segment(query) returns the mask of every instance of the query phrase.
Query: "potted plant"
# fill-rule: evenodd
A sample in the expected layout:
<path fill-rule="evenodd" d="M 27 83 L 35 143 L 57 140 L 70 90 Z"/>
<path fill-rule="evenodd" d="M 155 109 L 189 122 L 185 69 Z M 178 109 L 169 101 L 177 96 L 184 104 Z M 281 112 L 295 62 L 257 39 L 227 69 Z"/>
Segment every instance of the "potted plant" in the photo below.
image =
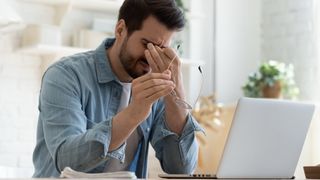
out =
<path fill-rule="evenodd" d="M 247 83 L 242 87 L 245 96 L 250 97 L 254 97 L 277 98 L 281 98 L 294 99 L 299 95 L 299 90 L 296 85 L 294 79 L 294 66 L 291 64 L 287 65 L 283 63 L 271 60 L 261 64 L 258 71 L 253 73 L 249 75 Z"/>

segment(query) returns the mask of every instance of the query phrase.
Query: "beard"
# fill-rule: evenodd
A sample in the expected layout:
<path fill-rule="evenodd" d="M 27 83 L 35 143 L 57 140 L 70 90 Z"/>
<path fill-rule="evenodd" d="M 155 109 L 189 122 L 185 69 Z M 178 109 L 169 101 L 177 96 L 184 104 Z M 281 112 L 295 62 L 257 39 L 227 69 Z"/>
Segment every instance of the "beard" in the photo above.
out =
<path fill-rule="evenodd" d="M 139 71 L 138 66 L 137 68 L 139 62 L 140 63 L 148 64 L 146 59 L 144 58 L 146 57 L 141 57 L 138 59 L 133 58 L 132 55 L 129 54 L 127 50 L 127 46 L 128 38 L 126 38 L 121 46 L 119 57 L 121 63 L 125 71 L 134 79 L 139 77 L 149 72 L 149 69 L 148 72 L 145 68 Z"/>

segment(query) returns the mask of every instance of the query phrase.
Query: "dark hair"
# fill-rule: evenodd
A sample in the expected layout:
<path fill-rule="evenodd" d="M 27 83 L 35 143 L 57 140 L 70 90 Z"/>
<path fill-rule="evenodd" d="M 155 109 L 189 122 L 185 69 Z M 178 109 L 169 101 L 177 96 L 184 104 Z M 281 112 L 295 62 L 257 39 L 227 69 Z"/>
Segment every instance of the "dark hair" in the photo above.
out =
<path fill-rule="evenodd" d="M 181 30 L 185 24 L 185 20 L 184 15 L 181 9 L 176 4 L 175 0 L 125 0 L 120 9 L 119 12 L 118 20 L 122 19 L 126 22 L 127 30 L 129 35 L 136 30 L 141 29 L 142 24 L 145 19 L 151 15 L 155 17 L 158 21 L 164 24 L 168 29 L 173 30 Z"/>

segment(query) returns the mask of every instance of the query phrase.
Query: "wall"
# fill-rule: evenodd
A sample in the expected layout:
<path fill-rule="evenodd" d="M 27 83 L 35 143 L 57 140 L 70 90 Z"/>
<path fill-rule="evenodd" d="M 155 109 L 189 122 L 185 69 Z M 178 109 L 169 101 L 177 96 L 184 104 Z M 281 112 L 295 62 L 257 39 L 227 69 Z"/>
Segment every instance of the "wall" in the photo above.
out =
<path fill-rule="evenodd" d="M 31 177 L 33 173 L 32 154 L 36 140 L 36 130 L 38 114 L 38 101 L 41 79 L 44 69 L 47 65 L 52 63 L 53 58 L 47 59 L 40 56 L 23 54 L 18 51 L 21 46 L 22 29 L 18 29 L 13 32 L 1 32 L 0 35 L 0 119 L 0 178 L 19 177 Z M 49 6 L 25 3 L 21 2 L 17 3 L 12 2 L 12 6 L 19 12 L 25 23 L 52 24 L 55 18 L 55 9 Z M 70 43 L 70 37 L 63 39 L 64 43 Z M 70 27 L 66 26 L 66 31 L 71 32 Z M 86 15 L 91 18 L 97 14 L 92 14 Z M 83 21 L 87 23 L 82 26 L 88 26 L 88 19 Z M 84 19 L 84 15 L 79 17 Z M 73 18 L 71 13 L 70 18 Z M 81 14 L 87 14 L 85 12 Z"/>
<path fill-rule="evenodd" d="M 296 82 L 300 89 L 300 95 L 299 99 L 305 101 L 319 102 L 320 98 L 319 90 L 320 84 L 319 78 L 320 76 L 320 64 L 318 57 L 317 41 L 319 40 L 319 33 L 317 25 L 319 21 L 320 14 L 315 14 L 315 9 L 319 13 L 319 7 L 316 0 L 262 0 L 262 39 L 261 54 L 263 60 L 273 59 L 288 63 L 292 63 L 295 67 Z M 319 131 L 319 115 L 317 111 L 310 128 L 296 171 L 297 178 L 304 178 L 303 166 L 319 164 L 320 160 L 319 153 L 319 149 L 320 145 L 319 140 L 320 136 Z"/>
<path fill-rule="evenodd" d="M 216 67 L 215 71 L 216 79 L 216 89 L 218 101 L 226 103 L 235 102 L 238 98 L 242 96 L 242 92 L 241 88 L 244 84 L 249 73 L 254 71 L 260 61 L 260 33 L 261 15 L 260 5 L 261 1 L 253 0 L 244 0 L 240 1 L 230 0 L 217 0 L 216 7 Z"/>
<path fill-rule="evenodd" d="M 215 38 L 214 30 L 215 24 L 214 22 L 215 18 L 215 14 L 214 10 L 215 2 L 214 0 L 201 0 L 200 4 L 198 0 L 190 0 L 190 7 L 191 13 L 194 13 L 194 18 L 191 17 L 190 26 L 190 47 L 189 58 L 193 60 L 203 61 L 202 70 L 203 68 L 204 81 L 207 83 L 203 83 L 202 95 L 209 95 L 213 93 L 215 88 L 214 85 L 215 78 L 214 75 L 214 67 L 215 61 L 214 57 L 215 49 L 214 50 Z"/>
<path fill-rule="evenodd" d="M 316 27 L 314 23 L 314 10 L 315 6 L 313 0 L 306 0 L 302 1 L 298 0 L 263 0 L 262 21 L 262 47 L 261 45 L 262 59 L 265 60 L 274 59 L 288 63 L 292 63 L 295 67 L 296 80 L 298 85 L 301 90 L 300 98 L 304 100 L 319 100 L 320 94 L 319 96 L 317 87 L 319 87 L 320 83 L 318 80 L 319 76 L 320 65 L 316 55 Z"/>
<path fill-rule="evenodd" d="M 35 142 L 35 131 L 38 113 L 37 108 L 40 83 L 41 63 L 41 59 L 37 57 L 18 55 L 14 50 L 19 44 L 19 33 L 12 33 L 10 34 L 1 34 L 0 37 L 0 99 L 0 120 L 1 124 L 0 129 L 0 177 L 16 177 L 31 176 L 32 168 L 32 161 L 31 156 Z"/>

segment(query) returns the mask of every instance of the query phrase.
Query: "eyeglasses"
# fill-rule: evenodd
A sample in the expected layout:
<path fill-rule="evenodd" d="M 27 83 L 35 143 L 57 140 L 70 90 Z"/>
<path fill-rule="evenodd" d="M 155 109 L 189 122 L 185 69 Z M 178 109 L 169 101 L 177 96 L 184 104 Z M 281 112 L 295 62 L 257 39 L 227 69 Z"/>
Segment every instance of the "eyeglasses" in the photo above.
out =
<path fill-rule="evenodd" d="M 175 98 L 175 102 L 180 108 L 187 109 L 191 110 L 198 100 L 202 89 L 203 80 L 203 76 L 201 66 L 198 66 L 198 70 L 201 76 L 201 78 L 200 89 L 197 97 L 193 105 L 193 106 L 184 100 L 178 97 L 176 92 L 174 88 L 173 91 L 169 94 Z M 177 57 L 177 55 L 175 55 L 173 59 L 170 62 L 167 69 L 169 69 L 172 63 Z M 178 47 L 179 49 L 179 46 Z"/>

